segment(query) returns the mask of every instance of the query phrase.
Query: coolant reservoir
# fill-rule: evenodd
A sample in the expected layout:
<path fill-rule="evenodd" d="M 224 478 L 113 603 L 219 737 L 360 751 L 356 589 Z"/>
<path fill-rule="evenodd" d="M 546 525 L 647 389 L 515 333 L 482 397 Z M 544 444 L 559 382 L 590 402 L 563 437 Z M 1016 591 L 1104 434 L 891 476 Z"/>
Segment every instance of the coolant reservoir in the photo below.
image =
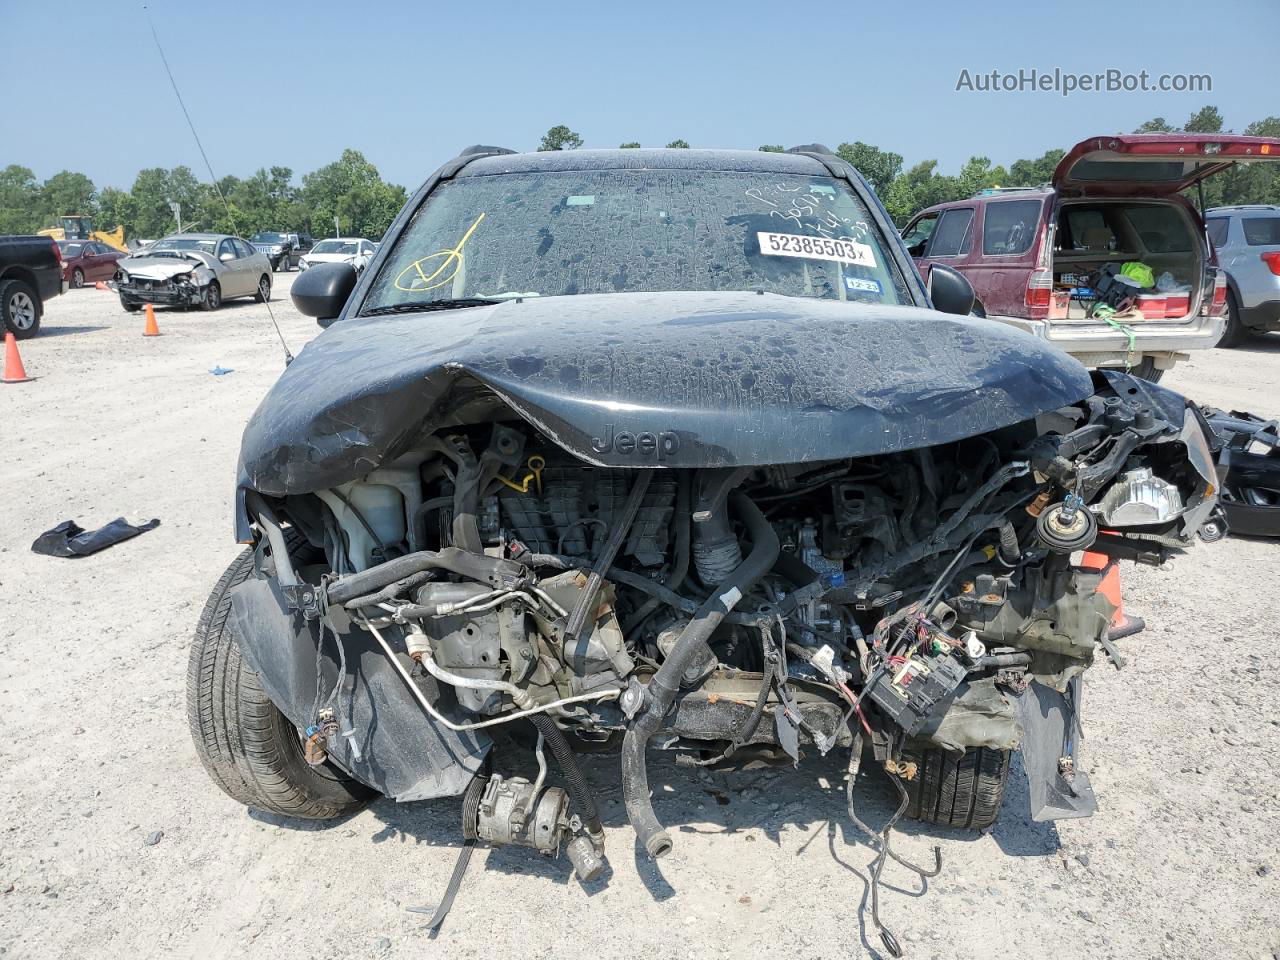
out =
<path fill-rule="evenodd" d="M 357 572 L 381 561 L 373 554 L 380 542 L 384 547 L 400 543 L 406 539 L 406 514 L 403 496 L 397 487 L 378 483 L 354 482 L 316 493 L 331 509 L 340 524 L 348 542 L 350 562 Z"/>

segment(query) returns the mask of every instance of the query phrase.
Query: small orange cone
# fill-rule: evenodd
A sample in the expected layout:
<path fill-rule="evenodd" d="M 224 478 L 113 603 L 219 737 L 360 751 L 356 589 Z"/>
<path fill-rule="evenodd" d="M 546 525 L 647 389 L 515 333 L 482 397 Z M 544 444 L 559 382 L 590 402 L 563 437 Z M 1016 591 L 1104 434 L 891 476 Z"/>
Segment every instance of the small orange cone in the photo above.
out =
<path fill-rule="evenodd" d="M 106 291 L 110 289 L 105 282 L 101 281 L 95 282 L 95 289 L 103 291 Z"/>
<path fill-rule="evenodd" d="M 11 331 L 5 331 L 5 357 L 3 371 L 3 375 L 0 375 L 0 382 L 7 383 L 16 383 L 27 382 L 33 379 L 27 375 L 18 351 L 16 339 Z"/>
<path fill-rule="evenodd" d="M 154 309 L 151 304 L 145 304 L 145 310 L 146 322 L 144 330 L 144 336 L 159 336 L 160 334 L 156 320 Z"/>

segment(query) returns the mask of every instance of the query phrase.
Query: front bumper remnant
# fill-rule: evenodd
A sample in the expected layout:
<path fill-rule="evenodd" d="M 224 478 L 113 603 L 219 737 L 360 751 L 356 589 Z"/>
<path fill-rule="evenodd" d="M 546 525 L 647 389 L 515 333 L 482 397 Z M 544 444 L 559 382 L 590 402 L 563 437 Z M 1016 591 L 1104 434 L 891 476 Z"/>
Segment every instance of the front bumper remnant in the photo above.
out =
<path fill-rule="evenodd" d="M 121 297 L 131 302 L 173 306 L 198 305 L 204 298 L 204 288 L 188 283 L 175 283 L 171 281 L 145 281 L 132 281 L 127 284 L 116 284 L 116 288 Z"/>

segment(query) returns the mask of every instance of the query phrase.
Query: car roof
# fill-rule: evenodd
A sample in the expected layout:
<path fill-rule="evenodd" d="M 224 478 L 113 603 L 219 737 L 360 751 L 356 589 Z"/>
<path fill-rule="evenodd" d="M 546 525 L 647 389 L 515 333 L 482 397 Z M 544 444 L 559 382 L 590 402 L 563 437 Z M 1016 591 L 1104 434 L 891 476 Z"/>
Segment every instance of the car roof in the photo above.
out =
<path fill-rule="evenodd" d="M 329 241 L 340 242 L 372 242 L 363 237 L 339 237 L 329 238 L 318 238 L 316 241 L 317 243 Z"/>
<path fill-rule="evenodd" d="M 979 194 L 966 198 L 939 203 L 923 209 L 912 215 L 911 219 L 925 213 L 938 212 L 955 207 L 969 207 L 981 203 L 995 203 L 1012 200 L 1041 199 L 1055 192 L 1052 187 L 1037 187 L 1028 189 L 989 194 Z"/>
<path fill-rule="evenodd" d="M 458 178 L 513 173 L 656 169 L 752 172 L 807 175 L 829 175 L 827 168 L 813 157 L 796 154 L 743 150 L 683 149 L 638 149 L 550 151 L 483 156 L 469 163 L 459 172 Z"/>
<path fill-rule="evenodd" d="M 232 236 L 227 234 L 200 232 L 193 232 L 189 233 L 184 233 L 167 235 L 162 238 L 164 240 L 186 239 L 205 240 L 214 240 L 226 238 Z"/>
<path fill-rule="evenodd" d="M 1269 204 L 1244 204 L 1240 205 L 1227 205 L 1209 208 L 1205 212 L 1205 216 L 1215 214 L 1266 212 L 1280 212 L 1280 206 Z"/>

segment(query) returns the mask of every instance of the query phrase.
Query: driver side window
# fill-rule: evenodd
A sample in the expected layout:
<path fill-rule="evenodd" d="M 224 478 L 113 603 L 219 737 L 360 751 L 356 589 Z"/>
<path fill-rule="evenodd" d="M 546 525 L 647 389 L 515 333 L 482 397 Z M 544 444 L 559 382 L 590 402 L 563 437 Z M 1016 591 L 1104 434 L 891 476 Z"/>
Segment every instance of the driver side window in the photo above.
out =
<path fill-rule="evenodd" d="M 236 253 L 232 239 L 228 238 L 221 241 L 219 245 L 217 255 L 220 260 L 235 259 Z"/>
<path fill-rule="evenodd" d="M 914 258 L 923 257 L 927 245 L 938 223 L 938 213 L 932 213 L 921 217 L 908 227 L 903 234 L 903 240 L 908 249 L 909 254 Z"/>

